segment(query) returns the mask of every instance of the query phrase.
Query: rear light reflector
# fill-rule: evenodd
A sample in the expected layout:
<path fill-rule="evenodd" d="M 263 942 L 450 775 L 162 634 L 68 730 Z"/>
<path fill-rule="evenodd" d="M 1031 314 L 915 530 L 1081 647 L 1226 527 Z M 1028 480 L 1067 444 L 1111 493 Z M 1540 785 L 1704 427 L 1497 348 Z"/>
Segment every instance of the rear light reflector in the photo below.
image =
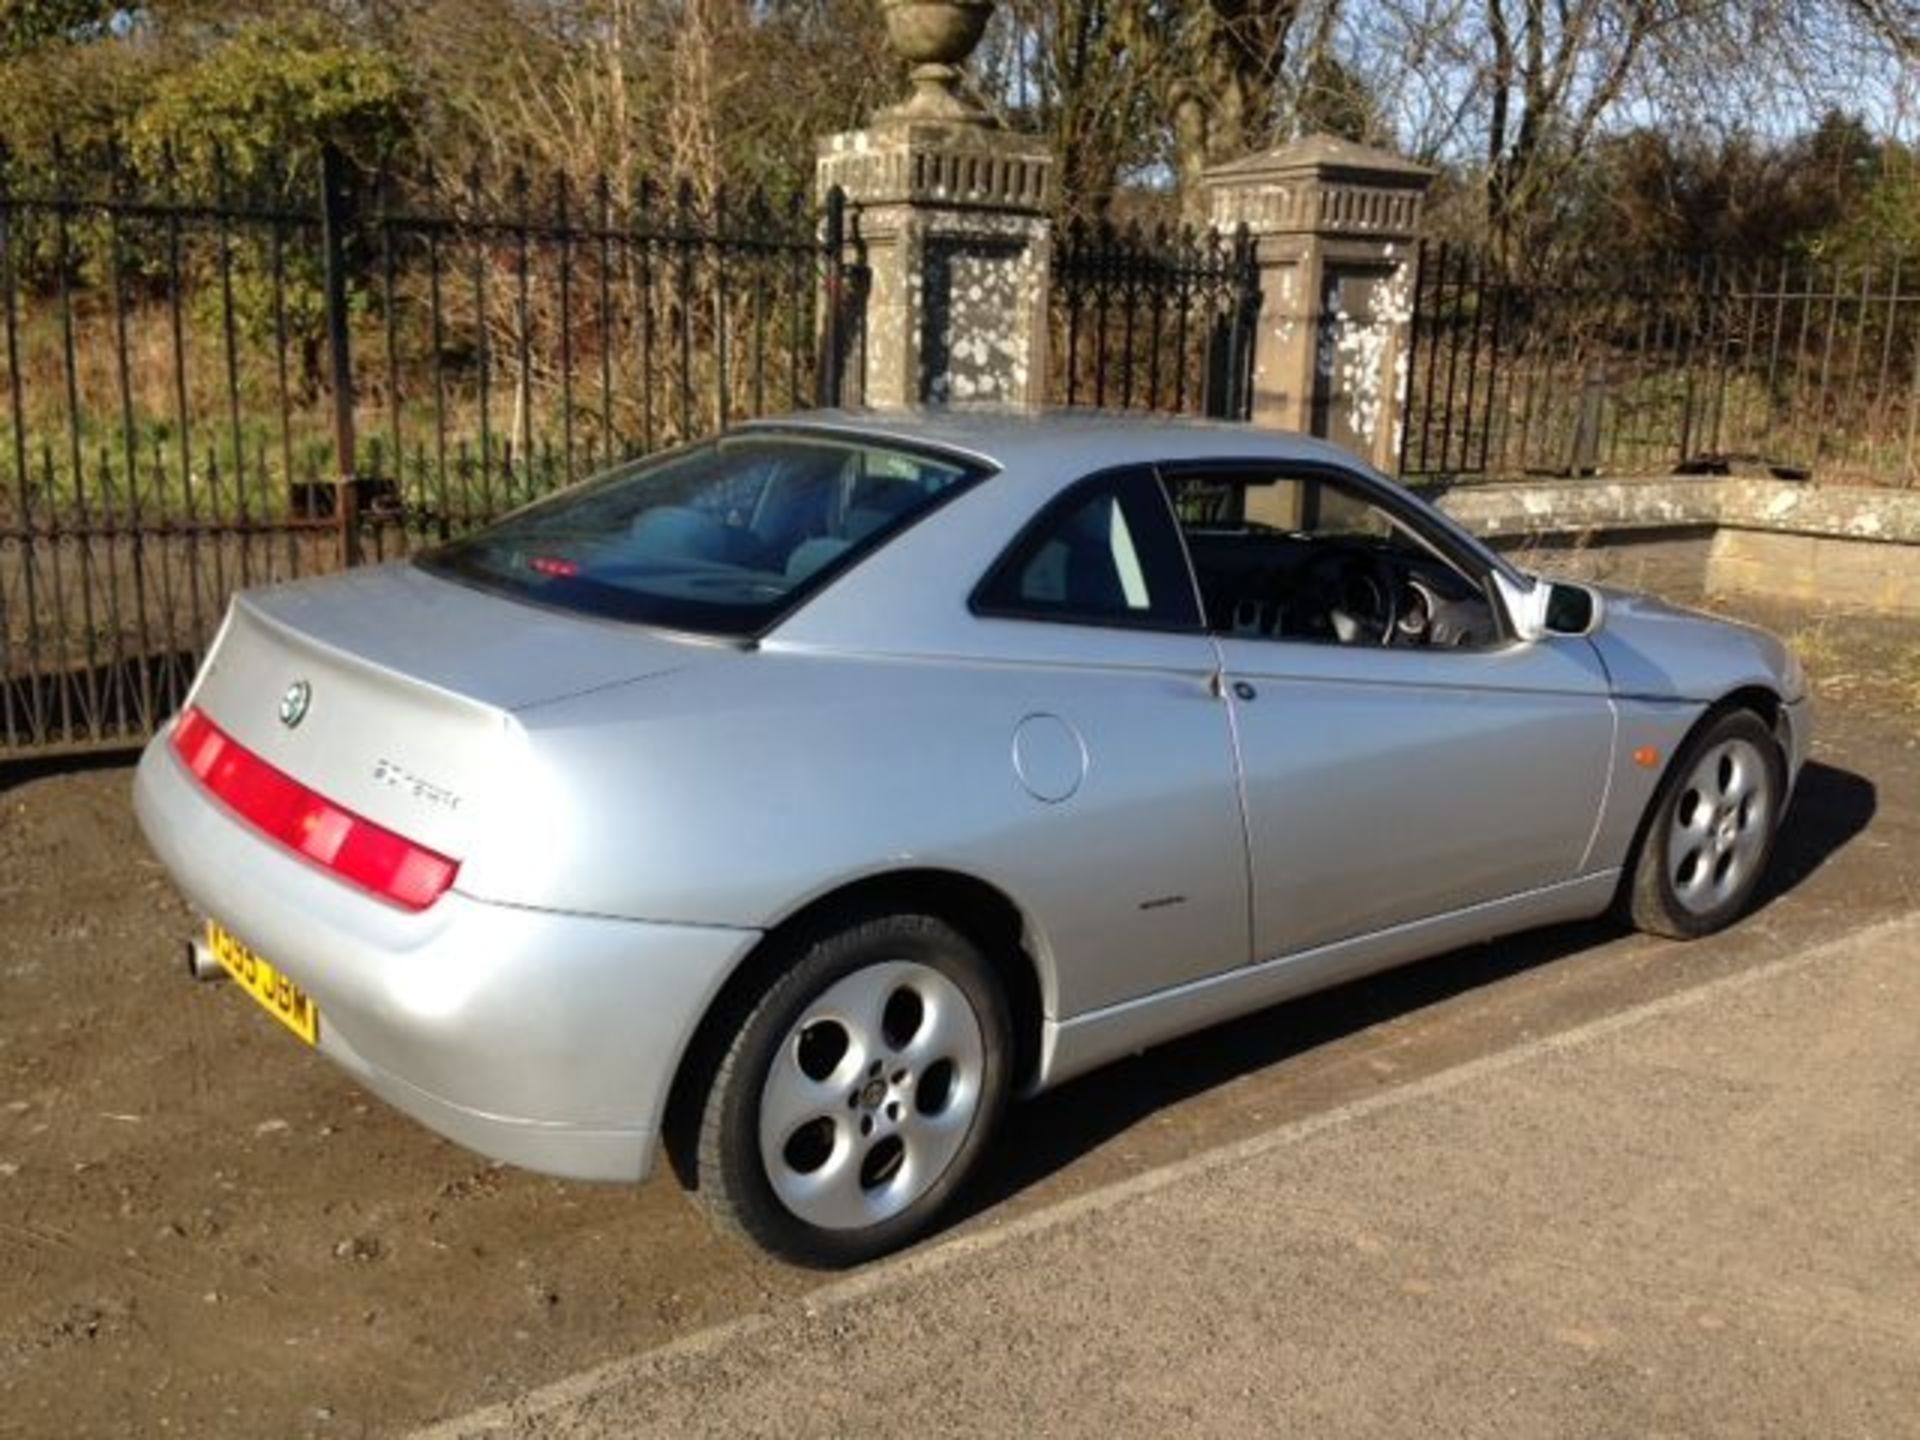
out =
<path fill-rule="evenodd" d="M 196 708 L 188 706 L 177 719 L 170 742 L 182 761 L 210 792 L 243 819 L 278 842 L 380 898 L 411 911 L 424 910 L 452 885 L 459 862 L 417 845 L 385 827 L 339 807 L 238 744 Z"/>

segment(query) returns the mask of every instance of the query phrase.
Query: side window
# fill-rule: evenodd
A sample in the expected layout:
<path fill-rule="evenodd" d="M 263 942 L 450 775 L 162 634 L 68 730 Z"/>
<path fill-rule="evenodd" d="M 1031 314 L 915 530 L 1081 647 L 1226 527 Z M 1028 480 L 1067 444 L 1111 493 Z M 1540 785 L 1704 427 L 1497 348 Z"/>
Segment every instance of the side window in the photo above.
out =
<path fill-rule="evenodd" d="M 1501 635 L 1493 606 L 1480 581 L 1462 570 L 1363 489 L 1321 472 L 1296 473 L 1253 466 L 1181 468 L 1166 474 L 1167 492 L 1192 563 L 1208 630 L 1241 638 L 1370 646 L 1473 649 L 1497 643 Z"/>
<path fill-rule="evenodd" d="M 1323 478 L 1254 473 L 1230 478 L 1199 473 L 1175 473 L 1167 484 L 1184 533 L 1275 531 L 1305 536 L 1328 535 L 1366 536 L 1386 540 L 1395 540 L 1395 529 L 1387 515 L 1362 498 Z"/>
<path fill-rule="evenodd" d="M 975 591 L 974 607 L 979 613 L 1018 618 L 1157 628 L 1198 628 L 1199 620 L 1192 582 L 1163 492 L 1150 471 L 1130 471 L 1082 482 L 1048 507 L 1021 535 Z"/>

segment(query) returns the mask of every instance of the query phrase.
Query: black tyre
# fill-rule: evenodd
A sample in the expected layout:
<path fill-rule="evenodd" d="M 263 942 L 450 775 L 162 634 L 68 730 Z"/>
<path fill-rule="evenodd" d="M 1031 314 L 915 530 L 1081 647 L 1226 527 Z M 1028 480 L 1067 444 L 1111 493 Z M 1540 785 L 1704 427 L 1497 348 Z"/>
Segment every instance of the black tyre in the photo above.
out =
<path fill-rule="evenodd" d="M 796 940 L 769 986 L 746 1008 L 717 1062 L 699 1117 L 694 1191 L 719 1222 L 784 1258 L 824 1268 L 856 1264 L 900 1247 L 926 1231 L 962 1184 L 996 1128 L 1008 1095 L 1012 1042 L 1008 1005 L 991 965 L 973 943 L 939 918 L 915 914 L 878 914 Z"/>
<path fill-rule="evenodd" d="M 1642 834 L 1628 894 L 1630 919 L 1642 930 L 1674 938 L 1695 938 L 1721 930 L 1747 908 L 1770 860 L 1785 798 L 1785 766 L 1776 737 L 1755 713 L 1733 709 L 1709 721 L 1675 761 Z"/>

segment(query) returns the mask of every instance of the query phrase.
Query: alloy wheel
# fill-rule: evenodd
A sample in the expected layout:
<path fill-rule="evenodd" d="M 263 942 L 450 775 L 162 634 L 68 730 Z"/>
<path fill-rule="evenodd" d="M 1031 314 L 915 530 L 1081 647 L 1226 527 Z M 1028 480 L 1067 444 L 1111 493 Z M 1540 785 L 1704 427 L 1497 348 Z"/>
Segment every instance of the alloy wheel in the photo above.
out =
<path fill-rule="evenodd" d="M 1726 903 L 1745 884 L 1764 855 L 1771 826 L 1770 797 L 1765 757 L 1747 739 L 1731 738 L 1709 748 L 1694 765 L 1674 803 L 1667 846 L 1668 872 L 1675 898 L 1689 912 L 1703 915 Z"/>
<path fill-rule="evenodd" d="M 763 1086 L 759 1106 L 759 1146 L 766 1177 L 779 1201 L 799 1219 L 824 1229 L 847 1230 L 870 1226 L 903 1212 L 934 1185 L 960 1152 L 980 1108 L 987 1046 L 981 1021 L 961 988 L 936 968 L 897 959 L 866 966 L 830 985 L 804 1007 L 776 1049 Z"/>

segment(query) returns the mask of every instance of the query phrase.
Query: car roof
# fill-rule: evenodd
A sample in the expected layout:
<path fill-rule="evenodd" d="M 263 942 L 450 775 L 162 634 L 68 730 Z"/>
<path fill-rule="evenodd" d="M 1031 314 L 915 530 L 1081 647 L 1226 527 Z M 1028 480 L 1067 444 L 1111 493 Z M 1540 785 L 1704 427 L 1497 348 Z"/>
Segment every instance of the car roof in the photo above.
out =
<path fill-rule="evenodd" d="M 986 461 L 1003 470 L 1056 473 L 1056 462 L 1069 462 L 1076 473 L 1132 462 L 1235 458 L 1315 461 L 1355 469 L 1368 468 L 1350 452 L 1309 436 L 1237 422 L 1093 409 L 962 407 L 926 407 L 875 409 L 822 409 L 751 421 L 741 429 L 800 429 L 937 447 Z"/>
<path fill-rule="evenodd" d="M 1101 410 L 968 407 L 814 410 L 749 422 L 733 433 L 776 430 L 931 447 L 992 465 L 1002 473 L 878 548 L 780 624 L 780 634 L 803 643 L 853 644 L 870 648 L 909 646 L 916 633 L 941 634 L 956 596 L 945 584 L 928 584 L 928 576 L 961 573 L 970 587 L 1039 503 L 1094 473 L 1129 464 L 1268 459 L 1336 467 L 1396 493 L 1400 507 L 1424 513 L 1431 526 L 1448 534 L 1489 568 L 1517 577 L 1510 562 L 1426 502 L 1348 451 L 1313 437 L 1236 422 Z"/>

